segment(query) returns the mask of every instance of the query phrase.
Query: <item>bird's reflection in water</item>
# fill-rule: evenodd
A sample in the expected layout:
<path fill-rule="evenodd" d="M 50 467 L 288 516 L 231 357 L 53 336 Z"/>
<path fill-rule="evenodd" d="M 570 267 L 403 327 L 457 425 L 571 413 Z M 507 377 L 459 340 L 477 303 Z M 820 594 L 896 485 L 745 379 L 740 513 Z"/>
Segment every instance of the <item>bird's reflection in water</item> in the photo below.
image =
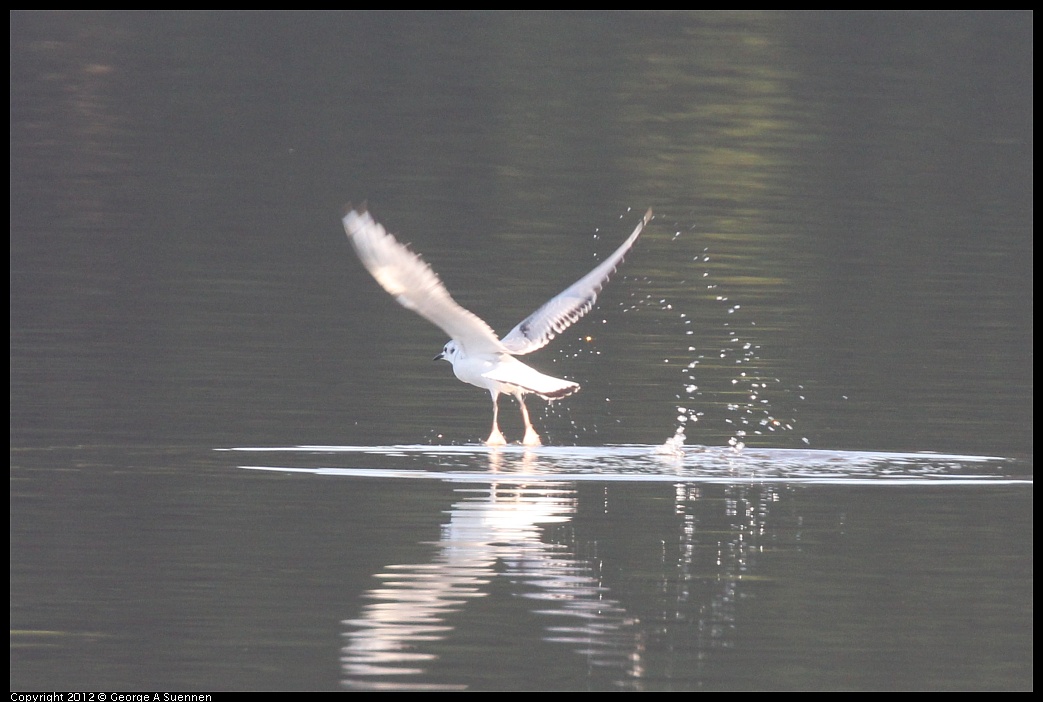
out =
<path fill-rule="evenodd" d="M 389 565 L 375 576 L 380 583 L 367 592 L 360 616 L 343 622 L 347 629 L 341 657 L 344 686 L 353 689 L 468 689 L 448 660 L 461 653 L 460 640 L 474 633 L 461 631 L 460 620 L 469 603 L 504 589 L 525 601 L 538 623 L 541 642 L 565 647 L 591 670 L 600 670 L 621 689 L 643 689 L 649 666 L 649 649 L 698 648 L 702 650 L 728 648 L 734 637 L 738 592 L 742 579 L 752 571 L 772 506 L 781 496 L 776 488 L 751 486 L 714 486 L 712 497 L 704 494 L 705 487 L 677 484 L 672 487 L 674 532 L 654 557 L 654 571 L 640 574 L 642 581 L 652 577 L 662 611 L 636 616 L 604 582 L 600 556 L 577 556 L 575 538 L 552 543 L 546 528 L 573 522 L 579 502 L 575 483 L 564 481 L 521 482 L 511 474 L 532 475 L 540 472 L 537 454 L 489 452 L 489 472 L 502 474 L 505 480 L 481 486 L 460 487 L 429 562 Z M 495 635 L 481 637 L 485 647 L 523 642 L 504 640 L 525 630 L 499 619 Z M 605 513 L 619 519 L 618 510 L 606 494 Z M 688 673 L 699 679 L 698 669 Z"/>
<path fill-rule="evenodd" d="M 466 496 L 451 506 L 449 522 L 443 526 L 434 557 L 427 563 L 390 565 L 376 575 L 381 583 L 367 593 L 368 603 L 357 618 L 343 622 L 349 629 L 342 652 L 344 684 L 353 689 L 463 689 L 463 685 L 433 683 L 429 677 L 438 660 L 439 643 L 449 638 L 455 628 L 447 620 L 473 599 L 488 596 L 491 581 L 504 577 L 516 592 L 532 600 L 531 612 L 548 616 L 542 639 L 563 643 L 587 658 L 591 665 L 631 668 L 629 677 L 639 675 L 631 622 L 623 608 L 609 597 L 591 563 L 576 559 L 565 546 L 542 541 L 543 527 L 568 522 L 575 513 L 577 500 L 574 486 L 563 483 L 539 483 L 532 486 L 494 483 L 480 488 L 458 490 Z M 490 452 L 490 470 L 502 469 L 502 455 Z"/>

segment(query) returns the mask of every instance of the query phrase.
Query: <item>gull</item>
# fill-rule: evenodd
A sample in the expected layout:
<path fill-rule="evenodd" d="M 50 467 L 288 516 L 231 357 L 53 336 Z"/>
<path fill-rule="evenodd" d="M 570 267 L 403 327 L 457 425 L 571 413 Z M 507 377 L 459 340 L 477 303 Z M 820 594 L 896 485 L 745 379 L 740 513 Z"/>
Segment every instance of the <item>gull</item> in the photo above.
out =
<path fill-rule="evenodd" d="M 524 398 L 525 394 L 535 394 L 551 402 L 570 395 L 581 389 L 577 383 L 543 374 L 514 357 L 540 349 L 593 308 L 598 294 L 652 217 L 652 209 L 647 211 L 630 236 L 601 264 L 530 314 L 501 339 L 486 322 L 457 303 L 429 265 L 376 222 L 365 207 L 349 208 L 342 221 L 348 238 L 364 266 L 382 287 L 402 305 L 436 325 L 451 338 L 434 360 L 447 360 L 459 380 L 489 391 L 493 404 L 492 430 L 485 443 L 490 446 L 506 445 L 506 441 L 498 426 L 498 399 L 500 394 L 513 395 L 519 403 L 525 427 L 524 446 L 538 446 L 541 441 L 531 422 Z"/>

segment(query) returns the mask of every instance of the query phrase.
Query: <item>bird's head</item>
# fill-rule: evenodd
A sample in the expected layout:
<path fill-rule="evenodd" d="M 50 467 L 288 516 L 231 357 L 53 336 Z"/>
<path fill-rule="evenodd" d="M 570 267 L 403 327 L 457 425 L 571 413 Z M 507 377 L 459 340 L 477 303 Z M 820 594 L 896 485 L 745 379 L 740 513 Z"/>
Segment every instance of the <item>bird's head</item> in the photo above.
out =
<path fill-rule="evenodd" d="M 450 340 L 444 347 L 442 351 L 433 358 L 433 360 L 445 360 L 451 363 L 454 363 L 460 353 L 461 349 L 455 340 Z"/>

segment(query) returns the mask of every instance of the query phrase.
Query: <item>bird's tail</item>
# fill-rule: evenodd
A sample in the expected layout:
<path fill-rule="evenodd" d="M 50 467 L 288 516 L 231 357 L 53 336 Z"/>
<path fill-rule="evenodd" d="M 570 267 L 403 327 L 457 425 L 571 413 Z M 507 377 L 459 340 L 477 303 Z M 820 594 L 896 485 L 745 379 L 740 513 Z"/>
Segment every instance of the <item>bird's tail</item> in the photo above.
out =
<path fill-rule="evenodd" d="M 580 385 L 572 381 L 557 378 L 541 373 L 519 361 L 499 367 L 484 374 L 484 377 L 510 385 L 515 386 L 525 392 L 538 395 L 548 400 L 562 399 L 579 391 Z"/>

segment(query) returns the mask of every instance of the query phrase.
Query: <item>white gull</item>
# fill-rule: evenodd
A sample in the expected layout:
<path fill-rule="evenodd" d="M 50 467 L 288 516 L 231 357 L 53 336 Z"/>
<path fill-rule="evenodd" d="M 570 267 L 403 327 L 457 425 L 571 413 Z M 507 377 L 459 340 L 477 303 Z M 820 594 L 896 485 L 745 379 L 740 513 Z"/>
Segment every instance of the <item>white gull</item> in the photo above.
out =
<path fill-rule="evenodd" d="M 451 339 L 435 358 L 449 361 L 458 380 L 489 390 L 494 406 L 492 430 L 485 444 L 493 446 L 507 444 L 498 426 L 498 397 L 501 393 L 512 395 L 518 400 L 525 427 L 524 445 L 540 445 L 540 437 L 532 426 L 523 395 L 532 393 L 551 401 L 571 395 L 581 389 L 577 383 L 543 374 L 515 358 L 541 348 L 592 309 L 598 294 L 652 217 L 652 209 L 648 210 L 630 236 L 608 258 L 579 280 L 541 306 L 500 339 L 488 324 L 454 300 L 437 275 L 421 258 L 399 242 L 363 208 L 350 208 L 343 220 L 344 228 L 362 263 L 382 287 L 403 306 L 417 313 L 443 330 Z"/>

